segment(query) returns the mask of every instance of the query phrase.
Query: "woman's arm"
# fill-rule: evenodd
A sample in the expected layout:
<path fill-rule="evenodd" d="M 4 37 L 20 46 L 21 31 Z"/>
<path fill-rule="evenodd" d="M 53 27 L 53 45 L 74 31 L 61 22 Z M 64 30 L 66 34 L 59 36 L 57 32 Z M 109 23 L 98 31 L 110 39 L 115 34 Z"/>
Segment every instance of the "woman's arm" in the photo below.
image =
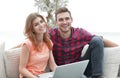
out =
<path fill-rule="evenodd" d="M 29 50 L 27 46 L 25 45 L 22 46 L 22 51 L 20 55 L 20 59 L 19 70 L 21 74 L 27 78 L 39 78 L 35 76 L 26 69 L 26 66 L 28 62 L 29 54 Z"/>
<path fill-rule="evenodd" d="M 50 51 L 50 55 L 49 62 L 49 66 L 52 72 L 53 71 L 55 70 L 57 66 L 54 59 L 52 51 Z"/>

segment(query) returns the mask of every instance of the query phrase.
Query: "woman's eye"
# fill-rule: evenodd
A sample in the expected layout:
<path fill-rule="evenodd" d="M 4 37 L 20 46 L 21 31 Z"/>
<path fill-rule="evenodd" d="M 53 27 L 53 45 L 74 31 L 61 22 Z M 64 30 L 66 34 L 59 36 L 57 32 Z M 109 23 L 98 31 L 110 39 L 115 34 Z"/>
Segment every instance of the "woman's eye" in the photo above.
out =
<path fill-rule="evenodd" d="M 35 24 L 33 25 L 36 26 L 39 24 L 37 23 Z"/>

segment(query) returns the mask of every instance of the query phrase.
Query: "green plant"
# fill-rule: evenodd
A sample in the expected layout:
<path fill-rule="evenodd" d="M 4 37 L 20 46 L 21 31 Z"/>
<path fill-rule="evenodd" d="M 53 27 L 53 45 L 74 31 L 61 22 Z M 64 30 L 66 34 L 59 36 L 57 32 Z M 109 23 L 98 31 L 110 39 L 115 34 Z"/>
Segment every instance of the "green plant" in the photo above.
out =
<path fill-rule="evenodd" d="M 57 9 L 61 7 L 66 7 L 68 2 L 68 0 L 35 0 L 35 6 L 37 7 L 38 11 L 38 13 L 42 12 L 46 12 L 47 14 L 46 18 L 47 20 L 48 25 L 52 27 L 56 26 L 54 24 L 54 19 L 55 21 L 54 16 L 56 9 Z"/>

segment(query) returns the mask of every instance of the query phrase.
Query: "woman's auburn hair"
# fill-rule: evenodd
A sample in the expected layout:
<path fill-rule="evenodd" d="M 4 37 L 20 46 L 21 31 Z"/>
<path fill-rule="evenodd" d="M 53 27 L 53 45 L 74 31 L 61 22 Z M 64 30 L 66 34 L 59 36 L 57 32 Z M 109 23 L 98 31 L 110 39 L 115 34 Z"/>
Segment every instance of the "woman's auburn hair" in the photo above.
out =
<path fill-rule="evenodd" d="M 34 45 L 34 49 L 39 50 L 40 49 L 39 46 L 39 41 L 36 36 L 34 32 L 33 33 L 33 29 L 32 22 L 38 17 L 42 18 L 43 21 L 47 24 L 45 21 L 42 15 L 41 15 L 37 13 L 32 13 L 27 17 L 26 21 L 25 26 L 24 34 L 27 38 L 31 40 L 33 45 Z M 43 40 L 47 45 L 50 50 L 52 50 L 52 41 L 51 43 L 49 32 L 48 34 L 49 29 L 48 25 L 46 25 L 46 30 L 48 30 L 44 33 Z"/>

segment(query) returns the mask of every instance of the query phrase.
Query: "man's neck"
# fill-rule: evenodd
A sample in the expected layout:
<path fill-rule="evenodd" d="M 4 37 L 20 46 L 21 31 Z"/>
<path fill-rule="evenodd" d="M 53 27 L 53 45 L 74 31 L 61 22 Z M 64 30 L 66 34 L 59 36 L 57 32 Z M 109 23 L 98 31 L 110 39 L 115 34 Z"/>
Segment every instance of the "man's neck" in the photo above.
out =
<path fill-rule="evenodd" d="M 71 30 L 67 32 L 64 32 L 60 31 L 60 36 L 64 39 L 69 38 L 71 35 Z"/>

